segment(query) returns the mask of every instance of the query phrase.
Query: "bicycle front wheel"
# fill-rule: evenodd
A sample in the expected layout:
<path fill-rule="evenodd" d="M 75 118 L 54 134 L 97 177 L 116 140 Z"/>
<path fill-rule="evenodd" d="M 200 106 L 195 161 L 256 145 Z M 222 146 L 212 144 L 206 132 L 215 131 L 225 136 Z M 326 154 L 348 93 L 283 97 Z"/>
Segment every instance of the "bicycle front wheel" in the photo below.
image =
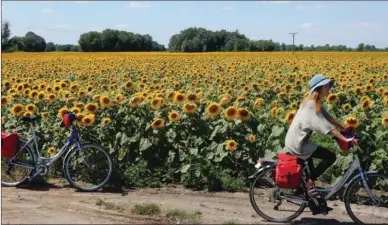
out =
<path fill-rule="evenodd" d="M 298 217 L 304 210 L 307 204 L 304 203 L 305 195 L 303 191 L 295 190 L 291 190 L 281 189 L 275 185 L 275 167 L 265 169 L 256 176 L 250 186 L 250 190 L 249 195 L 251 204 L 254 209 L 260 216 L 268 221 L 273 222 L 289 222 Z"/>
<path fill-rule="evenodd" d="M 367 224 L 388 224 L 388 176 L 383 174 L 372 173 L 370 174 L 365 174 L 365 179 L 366 187 L 364 184 L 364 180 L 360 177 L 356 178 L 353 182 L 350 183 L 345 193 L 345 199 L 344 199 L 346 211 L 355 223 L 362 225 Z M 375 201 L 372 201 L 374 197 Z"/>
<path fill-rule="evenodd" d="M 95 191 L 103 187 L 109 180 L 111 176 L 112 172 L 112 162 L 110 157 L 106 150 L 100 146 L 93 144 L 87 143 L 89 144 L 82 144 L 81 150 L 77 147 L 73 148 L 67 155 L 64 160 L 64 171 L 66 178 L 71 185 L 81 191 Z"/>

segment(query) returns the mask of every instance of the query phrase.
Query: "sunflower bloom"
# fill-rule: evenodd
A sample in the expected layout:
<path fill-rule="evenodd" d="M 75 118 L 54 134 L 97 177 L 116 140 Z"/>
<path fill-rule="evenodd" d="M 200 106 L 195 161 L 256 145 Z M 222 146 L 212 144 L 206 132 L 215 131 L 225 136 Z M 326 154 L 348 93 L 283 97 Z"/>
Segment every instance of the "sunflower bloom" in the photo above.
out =
<path fill-rule="evenodd" d="M 342 107 L 345 112 L 349 112 L 352 107 L 351 106 L 348 102 L 346 105 L 345 103 Z"/>
<path fill-rule="evenodd" d="M 110 107 L 111 105 L 111 101 L 109 97 L 107 96 L 101 96 L 99 100 L 100 100 L 100 104 L 104 107 Z"/>
<path fill-rule="evenodd" d="M 370 99 L 366 99 L 362 101 L 361 106 L 362 110 L 365 111 L 370 108 L 371 108 L 372 104 L 372 101 Z"/>
<path fill-rule="evenodd" d="M 52 154 L 56 152 L 56 149 L 53 147 L 49 147 L 51 148 L 48 148 L 47 152 L 50 154 Z"/>
<path fill-rule="evenodd" d="M 226 145 L 226 149 L 231 151 L 235 151 L 237 148 L 237 142 L 234 140 L 227 140 L 225 144 Z"/>
<path fill-rule="evenodd" d="M 256 136 L 252 134 L 248 136 L 248 140 L 250 143 L 254 143 L 256 140 Z"/>
<path fill-rule="evenodd" d="M 168 117 L 170 121 L 178 121 L 180 118 L 180 116 L 178 112 L 174 111 L 173 111 L 169 113 Z"/>
<path fill-rule="evenodd" d="M 250 114 L 248 110 L 243 108 L 239 109 L 238 110 L 238 118 L 242 120 L 249 120 L 250 118 Z"/>
<path fill-rule="evenodd" d="M 63 107 L 59 109 L 58 112 L 57 116 L 60 118 L 63 118 L 64 115 L 69 112 L 69 109 L 67 107 Z"/>
<path fill-rule="evenodd" d="M 386 127 L 388 127 L 388 114 L 386 115 L 384 115 L 382 119 L 382 125 Z"/>
<path fill-rule="evenodd" d="M 339 98 L 337 94 L 329 94 L 327 98 L 327 100 L 329 104 L 333 104 L 337 102 Z"/>
<path fill-rule="evenodd" d="M 296 112 L 294 111 L 292 111 L 288 113 L 285 118 L 286 123 L 291 124 L 294 118 L 295 118 Z"/>
<path fill-rule="evenodd" d="M 225 118 L 228 120 L 234 120 L 238 118 L 238 109 L 235 107 L 233 106 L 231 106 L 227 108 L 224 114 Z"/>
<path fill-rule="evenodd" d="M 153 121 L 151 125 L 154 129 L 159 129 L 164 127 L 165 120 L 163 119 L 157 119 Z"/>
<path fill-rule="evenodd" d="M 221 113 L 221 109 L 222 109 L 220 104 L 216 103 L 211 103 L 206 109 L 206 114 L 210 116 L 210 117 L 214 117 L 219 115 Z"/>
<path fill-rule="evenodd" d="M 355 129 L 360 125 L 359 120 L 358 118 L 350 116 L 351 117 L 348 117 L 345 121 L 345 125 L 348 129 L 350 127 Z"/>
<path fill-rule="evenodd" d="M 42 114 L 41 112 L 41 118 L 44 119 L 48 118 L 48 113 L 47 112 L 43 112 Z"/>
<path fill-rule="evenodd" d="M 139 96 L 134 96 L 136 97 L 132 97 L 129 102 L 130 106 L 137 106 L 144 100 L 143 97 Z"/>
<path fill-rule="evenodd" d="M 196 112 L 197 108 L 197 105 L 195 104 L 187 103 L 189 104 L 184 104 L 183 107 L 183 111 L 186 113 L 192 113 Z"/>
<path fill-rule="evenodd" d="M 164 100 L 163 102 L 163 98 L 157 97 L 151 101 L 151 108 L 155 110 L 160 109 L 162 107 Z"/>
<path fill-rule="evenodd" d="M 174 103 L 178 104 L 182 104 L 186 99 L 185 95 L 182 93 L 176 93 L 174 96 Z"/>
<path fill-rule="evenodd" d="M 95 121 L 95 117 L 94 114 L 87 114 L 89 115 L 85 115 L 82 119 L 82 124 L 86 126 L 91 126 L 93 125 Z"/>
<path fill-rule="evenodd" d="M 103 118 L 102 122 L 101 122 L 103 126 L 104 124 L 104 126 L 109 124 L 110 122 L 111 124 L 111 118 L 107 117 L 106 117 L 104 118 Z"/>
<path fill-rule="evenodd" d="M 37 108 L 34 104 L 30 103 L 31 104 L 26 105 L 25 110 L 29 112 L 34 113 L 36 112 Z"/>
<path fill-rule="evenodd" d="M 96 114 L 98 110 L 99 109 L 97 104 L 91 103 L 89 103 L 85 105 L 84 108 L 88 113 L 92 114 Z"/>
<path fill-rule="evenodd" d="M 15 104 L 11 109 L 11 113 L 15 116 L 19 116 L 23 115 L 24 111 L 24 105 L 20 104 Z"/>
<path fill-rule="evenodd" d="M 6 96 L 2 96 L 1 101 L 1 106 L 4 107 L 5 107 L 10 104 L 10 99 Z"/>

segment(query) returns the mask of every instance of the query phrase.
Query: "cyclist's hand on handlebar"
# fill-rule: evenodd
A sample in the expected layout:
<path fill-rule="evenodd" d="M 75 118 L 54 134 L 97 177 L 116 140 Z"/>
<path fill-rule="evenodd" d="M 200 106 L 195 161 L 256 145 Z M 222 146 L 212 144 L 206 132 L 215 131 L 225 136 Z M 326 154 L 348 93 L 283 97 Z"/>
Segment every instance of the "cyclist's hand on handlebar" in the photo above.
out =
<path fill-rule="evenodd" d="M 352 138 L 348 138 L 347 141 L 347 142 L 351 142 L 356 145 L 358 145 L 358 140 L 353 137 Z"/>

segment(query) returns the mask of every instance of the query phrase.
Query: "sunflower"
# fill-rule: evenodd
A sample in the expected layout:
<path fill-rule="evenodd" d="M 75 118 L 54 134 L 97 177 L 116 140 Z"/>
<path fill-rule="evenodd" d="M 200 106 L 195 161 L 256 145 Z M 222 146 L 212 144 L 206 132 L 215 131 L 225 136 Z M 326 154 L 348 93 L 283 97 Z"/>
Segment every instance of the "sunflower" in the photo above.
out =
<path fill-rule="evenodd" d="M 56 149 L 53 147 L 49 147 L 51 148 L 48 148 L 47 152 L 50 154 L 52 154 L 56 152 Z"/>
<path fill-rule="evenodd" d="M 211 103 L 206 109 L 206 114 L 210 116 L 210 117 L 214 117 L 219 115 L 221 112 L 221 105 L 217 103 Z"/>
<path fill-rule="evenodd" d="M 381 87 L 376 90 L 378 94 L 383 95 L 385 91 L 385 88 L 383 87 Z"/>
<path fill-rule="evenodd" d="M 345 112 L 349 112 L 352 107 L 351 106 L 348 102 L 346 105 L 345 103 L 342 107 Z"/>
<path fill-rule="evenodd" d="M 130 106 L 137 106 L 143 101 L 143 97 L 139 96 L 135 96 L 131 98 L 129 102 Z"/>
<path fill-rule="evenodd" d="M 104 119 L 103 117 L 102 123 L 101 121 L 102 125 L 106 126 L 104 125 L 106 125 L 110 123 L 111 123 L 111 118 L 107 117 L 105 117 Z"/>
<path fill-rule="evenodd" d="M 174 96 L 174 103 L 178 104 L 182 104 L 184 102 L 186 98 L 184 94 L 182 93 L 176 93 Z"/>
<path fill-rule="evenodd" d="M 1 101 L 1 106 L 4 107 L 8 106 L 10 103 L 10 99 L 6 96 L 2 96 Z"/>
<path fill-rule="evenodd" d="M 38 91 L 34 90 L 32 90 L 29 94 L 30 98 L 36 98 L 38 95 Z"/>
<path fill-rule="evenodd" d="M 187 100 L 193 102 L 197 102 L 199 98 L 198 98 L 197 94 L 193 93 L 192 93 L 187 96 Z"/>
<path fill-rule="evenodd" d="M 296 110 L 298 108 L 298 104 L 295 102 L 293 102 L 290 106 L 290 107 L 292 110 Z"/>
<path fill-rule="evenodd" d="M 97 104 L 91 103 L 89 103 L 85 105 L 84 108 L 87 112 L 93 114 L 97 113 L 97 112 L 99 108 Z"/>
<path fill-rule="evenodd" d="M 157 119 L 153 121 L 152 124 L 151 124 L 154 129 L 159 129 L 163 127 L 164 127 L 165 120 L 163 119 Z"/>
<path fill-rule="evenodd" d="M 339 98 L 337 94 L 329 94 L 327 98 L 327 100 L 329 104 L 333 104 L 337 102 Z"/>
<path fill-rule="evenodd" d="M 248 136 L 248 140 L 251 144 L 252 143 L 256 141 L 256 136 L 252 134 Z"/>
<path fill-rule="evenodd" d="M 235 107 L 233 106 L 231 106 L 227 108 L 224 114 L 225 118 L 228 120 L 234 120 L 238 118 L 238 109 Z"/>
<path fill-rule="evenodd" d="M 369 84 L 366 85 L 364 89 L 366 93 L 367 92 L 371 92 L 373 89 L 373 85 L 369 83 Z"/>
<path fill-rule="evenodd" d="M 116 98 L 115 98 L 118 103 L 122 103 L 125 99 L 125 96 L 122 94 L 120 93 L 116 95 Z"/>
<path fill-rule="evenodd" d="M 57 116 L 60 118 L 63 118 L 64 115 L 69 112 L 69 109 L 67 107 L 63 107 L 59 109 L 58 112 Z"/>
<path fill-rule="evenodd" d="M 186 113 L 192 113 L 196 112 L 197 108 L 197 105 L 196 104 L 188 103 L 189 104 L 184 104 L 183 107 L 183 111 Z"/>
<path fill-rule="evenodd" d="M 384 115 L 382 119 L 382 125 L 386 127 L 388 127 L 388 114 L 386 115 Z"/>
<path fill-rule="evenodd" d="M 359 120 L 358 118 L 350 116 L 351 117 L 346 118 L 345 122 L 345 126 L 349 128 L 350 127 L 355 129 L 360 125 Z"/>
<path fill-rule="evenodd" d="M 244 108 L 240 108 L 242 109 L 238 109 L 238 118 L 242 120 L 249 120 L 250 118 L 250 114 L 248 110 Z"/>
<path fill-rule="evenodd" d="M 49 101 L 54 101 L 56 99 L 56 95 L 52 93 L 48 94 L 46 99 Z"/>
<path fill-rule="evenodd" d="M 86 126 L 91 126 L 93 125 L 95 121 L 95 117 L 94 114 L 89 114 L 85 115 L 82 119 L 82 124 Z"/>
<path fill-rule="evenodd" d="M 12 107 L 11 112 L 14 116 L 19 116 L 23 115 L 24 111 L 24 105 L 20 104 L 16 104 Z"/>
<path fill-rule="evenodd" d="M 28 111 L 24 113 L 23 116 L 26 117 L 32 117 L 33 116 L 33 112 Z"/>
<path fill-rule="evenodd" d="M 93 101 L 99 102 L 100 100 L 100 95 L 95 95 L 92 97 Z"/>
<path fill-rule="evenodd" d="M 41 100 L 45 99 L 46 94 L 44 93 L 46 92 L 42 91 L 38 93 L 37 98 L 39 101 L 43 101 Z"/>
<path fill-rule="evenodd" d="M 99 100 L 100 100 L 100 104 L 104 107 L 110 107 L 111 105 L 111 101 L 109 97 L 104 95 L 102 96 L 101 96 Z"/>
<path fill-rule="evenodd" d="M 364 99 L 361 104 L 361 107 L 363 111 L 365 111 L 370 108 L 371 108 L 372 104 L 372 101 L 368 98 L 366 99 Z"/>
<path fill-rule="evenodd" d="M 37 108 L 34 104 L 30 103 L 31 104 L 26 105 L 25 110 L 29 112 L 34 113 L 36 112 Z"/>
<path fill-rule="evenodd" d="M 43 112 L 42 114 L 41 112 L 41 118 L 44 119 L 48 118 L 48 113 L 47 112 Z"/>
<path fill-rule="evenodd" d="M 75 114 L 79 114 L 81 111 L 81 109 L 77 107 L 74 107 L 69 110 Z"/>
<path fill-rule="evenodd" d="M 162 107 L 163 103 L 164 103 L 163 98 L 157 97 L 155 98 L 151 101 L 151 108 L 155 110 L 160 109 Z"/>
<path fill-rule="evenodd" d="M 292 111 L 288 113 L 285 118 L 286 123 L 291 124 L 294 118 L 295 118 L 296 112 L 294 111 Z"/>
<path fill-rule="evenodd" d="M 178 121 L 180 118 L 180 116 L 178 112 L 174 111 L 173 111 L 169 113 L 168 117 L 170 121 Z"/>
<path fill-rule="evenodd" d="M 274 106 L 271 110 L 271 118 L 276 118 L 279 112 L 279 111 L 278 107 Z"/>
<path fill-rule="evenodd" d="M 388 97 L 385 97 L 383 101 L 384 105 L 384 106 L 388 107 Z"/>
<path fill-rule="evenodd" d="M 226 145 L 226 149 L 231 151 L 235 151 L 237 148 L 237 142 L 234 140 L 227 140 L 225 144 Z"/>
<path fill-rule="evenodd" d="M 256 99 L 256 100 L 253 106 L 254 109 L 258 109 L 264 102 L 264 99 L 263 98 L 260 98 Z"/>

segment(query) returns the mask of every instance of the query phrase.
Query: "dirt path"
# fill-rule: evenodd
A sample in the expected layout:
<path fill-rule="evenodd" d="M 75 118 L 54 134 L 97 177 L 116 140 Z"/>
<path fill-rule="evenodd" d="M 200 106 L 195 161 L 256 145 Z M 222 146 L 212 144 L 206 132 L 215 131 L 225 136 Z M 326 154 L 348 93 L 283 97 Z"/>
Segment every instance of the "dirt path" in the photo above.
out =
<path fill-rule="evenodd" d="M 120 193 L 81 193 L 65 186 L 63 181 L 50 181 L 50 185 L 26 188 L 10 188 L 2 187 L 2 224 L 10 224 L 21 223 L 38 224 L 59 223 L 76 224 L 108 224 L 127 223 L 148 224 L 177 223 L 178 219 L 173 221 L 167 219 L 166 215 L 170 210 L 179 209 L 186 211 L 187 213 L 199 211 L 201 216 L 193 220 L 182 220 L 178 223 L 221 224 L 227 222 L 238 224 L 270 224 L 257 215 L 251 206 L 247 193 L 214 193 L 196 192 L 181 188 L 141 189 L 130 191 L 124 196 Z M 352 224 L 350 219 L 343 207 L 343 203 L 339 202 L 337 207 L 327 216 L 312 216 L 308 209 L 292 223 L 294 224 Z M 160 215 L 148 216 L 138 215 L 130 211 L 134 206 L 143 203 L 154 203 L 160 206 L 161 211 Z"/>

